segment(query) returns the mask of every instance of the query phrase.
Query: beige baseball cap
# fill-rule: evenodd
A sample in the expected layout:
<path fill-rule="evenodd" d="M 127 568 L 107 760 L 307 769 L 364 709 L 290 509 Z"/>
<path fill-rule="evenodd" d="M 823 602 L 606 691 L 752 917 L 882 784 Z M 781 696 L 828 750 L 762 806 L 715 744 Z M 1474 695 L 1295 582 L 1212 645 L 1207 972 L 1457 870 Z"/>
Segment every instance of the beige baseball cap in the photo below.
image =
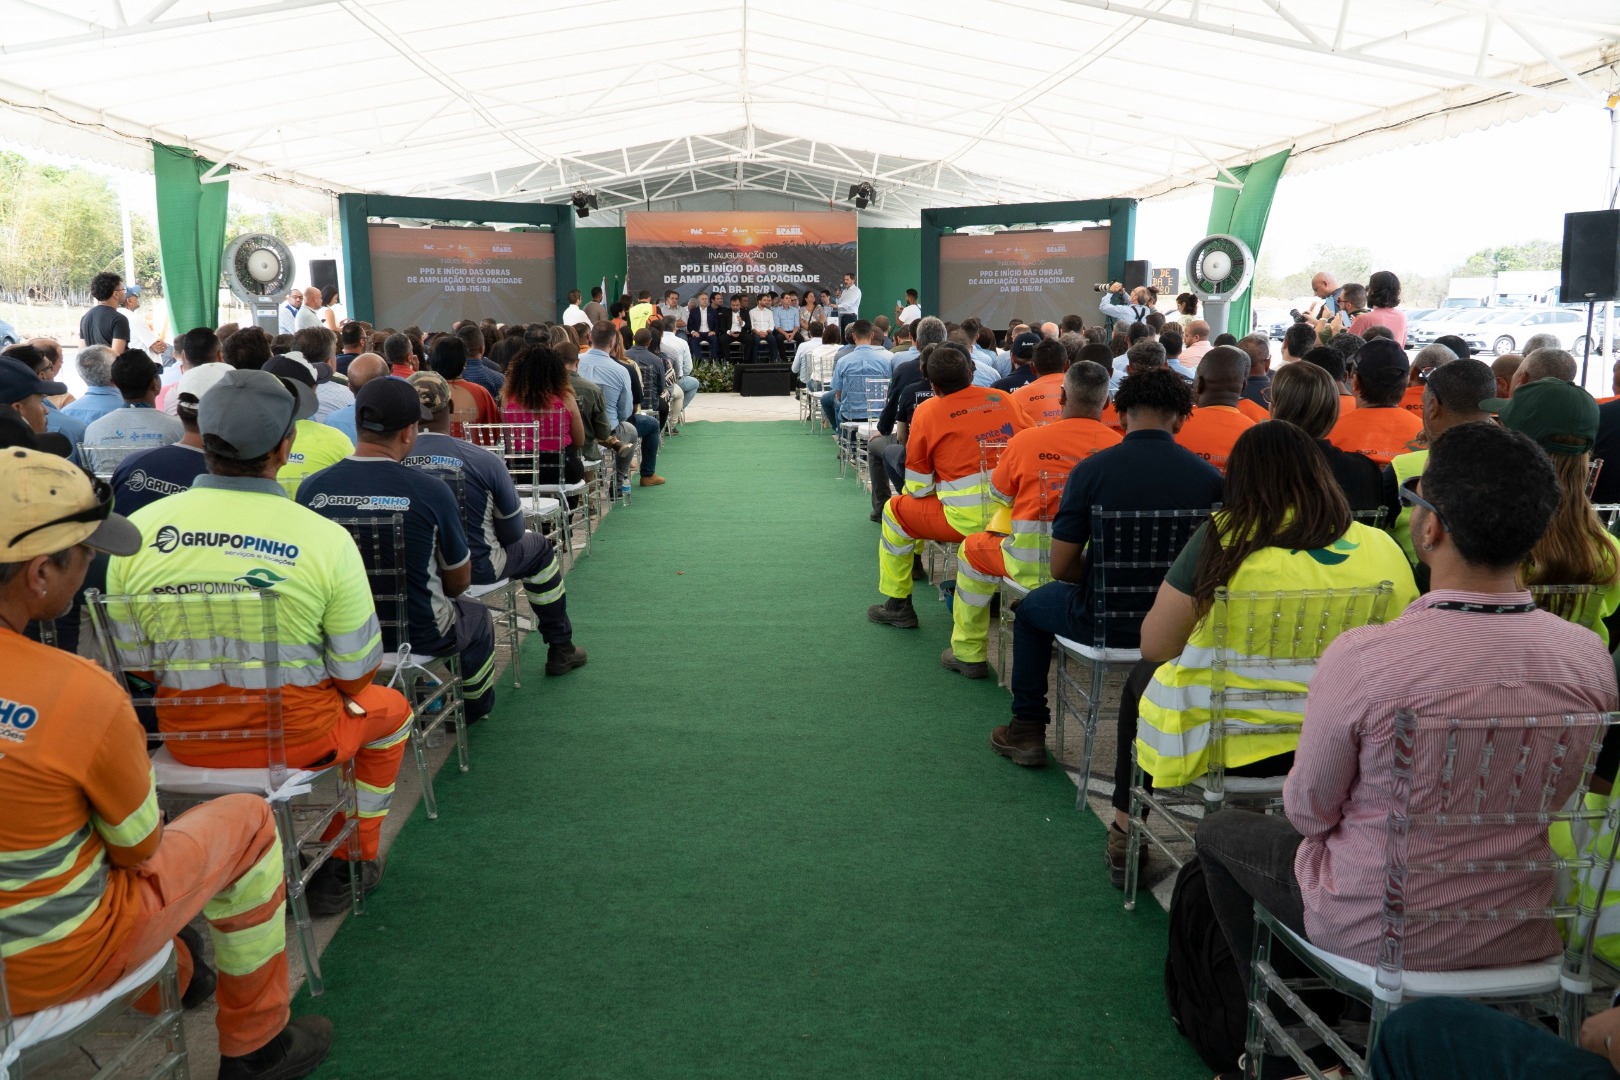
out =
<path fill-rule="evenodd" d="M 52 555 L 82 543 L 110 555 L 127 556 L 135 554 L 141 547 L 141 533 L 128 519 L 111 512 L 113 496 L 111 487 L 63 458 L 46 452 L 13 447 L 0 452 L 0 562 L 21 562 L 43 555 Z"/>

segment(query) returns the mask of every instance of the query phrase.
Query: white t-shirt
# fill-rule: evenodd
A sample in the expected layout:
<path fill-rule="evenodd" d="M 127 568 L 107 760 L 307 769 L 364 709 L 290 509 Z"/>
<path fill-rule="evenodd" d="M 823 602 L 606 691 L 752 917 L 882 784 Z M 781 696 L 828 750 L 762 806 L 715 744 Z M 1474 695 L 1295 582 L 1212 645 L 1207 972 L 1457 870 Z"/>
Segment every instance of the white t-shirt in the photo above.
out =
<path fill-rule="evenodd" d="M 922 317 L 919 304 L 911 304 L 904 307 L 898 316 L 899 322 L 903 325 L 908 325 Z"/>
<path fill-rule="evenodd" d="M 581 307 L 576 304 L 569 304 L 562 316 L 562 325 L 569 327 L 580 324 L 590 324 L 591 320 Z"/>

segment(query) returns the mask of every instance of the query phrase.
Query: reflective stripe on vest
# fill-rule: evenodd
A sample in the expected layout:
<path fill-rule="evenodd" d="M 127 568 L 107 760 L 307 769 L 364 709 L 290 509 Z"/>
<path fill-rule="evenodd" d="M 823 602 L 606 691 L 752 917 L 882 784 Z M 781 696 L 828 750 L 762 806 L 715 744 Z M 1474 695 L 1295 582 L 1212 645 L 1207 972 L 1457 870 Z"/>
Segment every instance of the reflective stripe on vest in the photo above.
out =
<path fill-rule="evenodd" d="M 108 874 L 103 850 L 98 847 L 91 859 L 81 871 L 62 884 L 54 893 L 20 902 L 0 910 L 0 957 L 9 957 L 35 947 L 60 940 L 68 936 L 95 913 L 105 893 Z"/>
<path fill-rule="evenodd" d="M 1049 565 L 1051 537 L 1051 523 L 1047 521 L 1014 519 L 1011 524 L 1011 532 L 1001 545 L 1008 576 L 1027 588 L 1032 588 L 1046 580 L 1046 572 Z"/>

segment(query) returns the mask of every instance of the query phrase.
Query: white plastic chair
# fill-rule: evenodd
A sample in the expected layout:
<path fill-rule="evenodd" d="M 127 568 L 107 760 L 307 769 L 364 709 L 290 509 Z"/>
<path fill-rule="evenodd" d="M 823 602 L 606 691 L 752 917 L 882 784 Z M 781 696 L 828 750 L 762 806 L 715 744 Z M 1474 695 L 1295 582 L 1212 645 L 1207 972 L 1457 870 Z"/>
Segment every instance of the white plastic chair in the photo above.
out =
<path fill-rule="evenodd" d="M 1258 1074 L 1269 1041 L 1316 1077 L 1321 1073 L 1271 1011 L 1269 996 L 1275 993 L 1359 1078 L 1370 1076 L 1364 1059 L 1298 997 L 1304 981 L 1279 977 L 1270 957 L 1277 943 L 1299 958 L 1323 984 L 1366 1004 L 1372 1013 L 1366 1041 L 1370 1053 L 1389 1014 L 1409 999 L 1439 995 L 1506 1004 L 1556 1018 L 1562 1038 L 1576 1043 L 1592 985 L 1592 956 L 1598 912 L 1584 901 L 1516 906 L 1501 901 L 1503 891 L 1535 895 L 1534 879 L 1566 870 L 1584 875 L 1602 897 L 1612 873 L 1620 830 L 1620 803 L 1589 811 L 1586 800 L 1602 739 L 1620 714 L 1580 714 L 1533 717 L 1421 717 L 1412 709 L 1400 709 L 1393 721 L 1393 773 L 1384 858 L 1386 884 L 1377 963 L 1358 962 L 1314 946 L 1257 904 L 1246 1054 L 1251 1077 Z M 1411 971 L 1404 965 L 1410 946 L 1427 932 L 1464 923 L 1561 924 L 1563 951 L 1527 964 L 1493 968 L 1489 954 L 1474 955 L 1480 966 L 1444 971 Z M 1555 856 L 1547 840 L 1551 826 L 1604 824 L 1607 843 L 1589 845 L 1569 859 Z M 1492 898 L 1488 905 L 1431 906 L 1434 880 L 1479 882 L 1472 895 Z M 1457 840 L 1483 831 L 1499 837 L 1507 858 L 1464 860 L 1451 857 Z"/>

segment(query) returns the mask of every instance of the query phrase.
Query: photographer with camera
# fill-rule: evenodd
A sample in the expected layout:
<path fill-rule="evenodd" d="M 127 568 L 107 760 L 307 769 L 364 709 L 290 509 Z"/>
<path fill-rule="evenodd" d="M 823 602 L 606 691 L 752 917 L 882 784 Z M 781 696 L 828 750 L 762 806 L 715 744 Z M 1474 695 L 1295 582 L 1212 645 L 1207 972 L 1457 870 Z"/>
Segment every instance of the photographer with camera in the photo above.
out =
<path fill-rule="evenodd" d="M 1333 313 L 1316 319 L 1314 323 L 1319 339 L 1325 343 L 1336 334 L 1347 332 L 1356 318 L 1368 311 L 1366 286 L 1358 283 L 1348 283 L 1339 289 L 1337 307 Z"/>
<path fill-rule="evenodd" d="M 1098 284 L 1093 286 L 1094 291 L 1107 293 L 1099 303 L 1099 310 L 1102 315 L 1125 323 L 1142 322 L 1153 310 L 1150 290 L 1145 286 L 1140 286 L 1130 291 L 1129 303 L 1126 303 L 1125 288 L 1122 283 L 1114 282 L 1106 285 Z"/>

